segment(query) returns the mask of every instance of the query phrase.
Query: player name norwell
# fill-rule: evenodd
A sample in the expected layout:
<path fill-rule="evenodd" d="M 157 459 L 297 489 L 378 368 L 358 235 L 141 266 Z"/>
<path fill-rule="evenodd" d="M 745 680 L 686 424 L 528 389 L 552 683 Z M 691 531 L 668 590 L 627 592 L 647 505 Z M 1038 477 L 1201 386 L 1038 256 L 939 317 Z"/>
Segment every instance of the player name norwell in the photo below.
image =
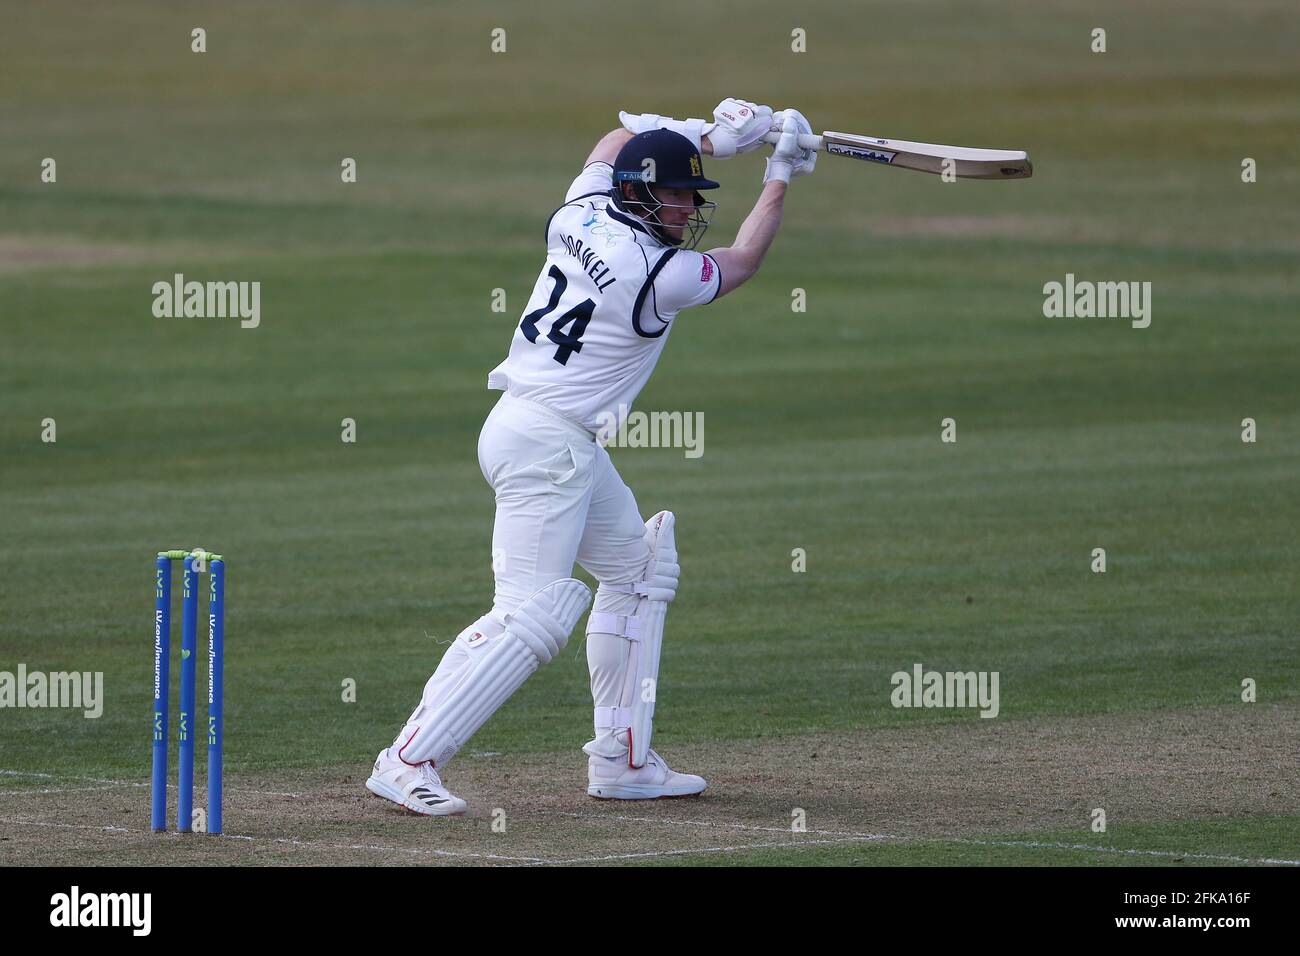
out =
<path fill-rule="evenodd" d="M 585 247 L 584 242 L 580 239 L 576 239 L 566 234 L 561 234 L 560 238 L 569 254 L 579 261 L 588 275 L 595 281 L 597 288 L 602 294 L 607 287 L 615 282 L 616 278 L 611 276 L 607 281 L 601 282 L 610 272 L 610 268 L 605 264 L 604 260 L 598 257 L 595 252 Z"/>

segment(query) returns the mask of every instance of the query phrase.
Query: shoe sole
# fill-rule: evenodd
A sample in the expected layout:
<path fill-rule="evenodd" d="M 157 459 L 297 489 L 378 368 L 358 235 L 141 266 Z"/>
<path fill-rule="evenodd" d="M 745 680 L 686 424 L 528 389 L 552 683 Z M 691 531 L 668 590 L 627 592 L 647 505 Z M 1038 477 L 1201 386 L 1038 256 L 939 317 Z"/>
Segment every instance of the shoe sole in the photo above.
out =
<path fill-rule="evenodd" d="M 656 788 L 645 785 L 627 785 L 625 786 L 596 786 L 588 788 L 588 796 L 594 799 L 603 800 L 639 800 L 687 798 L 700 796 L 704 791 L 703 789 L 684 793 L 665 793 Z"/>
<path fill-rule="evenodd" d="M 459 809 L 440 812 L 436 810 L 407 799 L 401 792 L 372 776 L 366 782 L 365 787 L 375 796 L 396 804 L 409 812 L 423 816 L 458 816 L 466 814 L 467 806 Z"/>

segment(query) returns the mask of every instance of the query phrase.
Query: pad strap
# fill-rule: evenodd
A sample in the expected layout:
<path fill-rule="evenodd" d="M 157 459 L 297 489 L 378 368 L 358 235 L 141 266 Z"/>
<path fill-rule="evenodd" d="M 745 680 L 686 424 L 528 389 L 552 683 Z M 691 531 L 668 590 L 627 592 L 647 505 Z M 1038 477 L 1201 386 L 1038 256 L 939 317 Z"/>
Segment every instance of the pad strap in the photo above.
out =
<path fill-rule="evenodd" d="M 598 706 L 594 708 L 595 723 L 595 731 L 598 737 L 605 730 L 613 728 L 618 729 L 626 728 L 631 725 L 632 717 L 631 707 Z"/>
<path fill-rule="evenodd" d="M 644 580 L 620 584 L 606 584 L 602 583 L 600 587 L 608 591 L 623 593 L 636 594 L 640 596 L 645 596 L 649 590 L 649 584 Z"/>
<path fill-rule="evenodd" d="M 641 637 L 641 618 L 634 615 L 620 615 L 608 612 L 598 612 L 594 611 L 589 614 L 587 630 L 588 634 L 596 633 L 613 635 L 623 637 L 630 641 L 639 641 Z"/>

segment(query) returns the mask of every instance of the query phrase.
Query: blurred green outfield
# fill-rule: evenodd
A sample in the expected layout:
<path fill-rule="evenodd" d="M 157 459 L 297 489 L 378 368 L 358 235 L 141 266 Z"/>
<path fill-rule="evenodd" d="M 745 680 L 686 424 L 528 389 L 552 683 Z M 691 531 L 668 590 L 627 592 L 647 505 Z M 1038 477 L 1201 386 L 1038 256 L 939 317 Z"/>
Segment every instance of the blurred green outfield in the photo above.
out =
<path fill-rule="evenodd" d="M 973 719 L 975 714 L 891 709 L 888 675 L 917 661 L 941 670 L 1000 670 L 1003 720 L 1234 703 L 1242 677 L 1257 678 L 1262 701 L 1298 703 L 1300 482 L 1300 80 L 1298 19 L 1291 3 L 953 3 L 858 4 L 655 5 L 665 30 L 602 3 L 461 5 L 420 3 L 0 4 L 0 669 L 104 670 L 108 705 L 97 722 L 54 710 L 0 712 L 0 769 L 145 777 L 152 551 L 203 544 L 228 556 L 227 767 L 235 773 L 367 763 L 400 726 L 447 641 L 489 606 L 492 498 L 474 458 L 477 432 L 496 395 L 484 389 L 542 264 L 541 225 L 620 108 L 704 117 L 725 94 L 804 111 L 816 128 L 1031 151 L 1036 174 L 1030 182 L 941 184 L 936 178 L 822 157 L 815 175 L 792 184 L 783 228 L 758 278 L 713 306 L 684 314 L 640 406 L 705 412 L 705 456 L 653 448 L 613 453 L 644 512 L 676 511 L 684 574 L 663 660 L 658 744 Z M 585 665 L 576 635 L 563 660 L 537 674 L 474 740 L 475 749 L 512 752 L 577 748 L 591 719 Z M 150 286 L 173 275 L 262 282 L 262 324 L 152 318 Z M 1065 276 L 1153 282 L 1153 324 L 1043 318 L 1041 287 Z M 761 158 L 705 163 L 724 188 L 705 248 L 730 242 L 759 189 Z M 208 29 L 208 54 L 189 53 L 191 27 Z M 1108 29 L 1109 53 L 1088 52 L 1092 27 Z M 1108 574 L 1088 572 L 1093 547 L 1108 549 Z M 341 158 L 358 159 L 358 183 L 339 183 Z M 808 30 L 808 53 L 788 51 L 793 26 Z M 938 441 L 943 417 L 958 420 L 957 445 Z M 45 156 L 58 160 L 58 184 L 38 181 Z M 492 28 L 507 29 L 507 53 L 488 52 Z M 1259 442 L 1240 442 L 1242 418 L 1257 419 Z M 808 573 L 791 573 L 791 549 L 807 549 Z M 339 441 L 342 418 L 357 420 L 357 444 Z M 358 680 L 357 704 L 339 702 L 344 678 Z M 1245 156 L 1260 164 L 1257 184 L 1238 177 Z M 507 314 L 489 311 L 494 287 L 508 292 Z M 790 312 L 793 288 L 807 289 L 808 312 Z M 57 420 L 58 443 L 40 443 L 44 418 Z"/>

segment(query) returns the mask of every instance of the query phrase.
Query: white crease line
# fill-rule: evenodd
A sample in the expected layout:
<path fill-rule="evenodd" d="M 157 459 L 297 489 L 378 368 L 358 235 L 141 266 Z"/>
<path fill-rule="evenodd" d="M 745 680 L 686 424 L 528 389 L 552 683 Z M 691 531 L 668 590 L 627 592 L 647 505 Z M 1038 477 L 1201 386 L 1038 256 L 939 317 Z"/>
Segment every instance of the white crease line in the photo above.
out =
<path fill-rule="evenodd" d="M 140 788 L 147 785 L 132 783 L 122 783 L 105 786 L 72 788 L 55 788 L 35 790 L 28 789 L 24 790 L 0 790 L 0 797 L 11 796 L 44 795 L 83 792 L 105 792 L 126 787 Z"/>
<path fill-rule="evenodd" d="M 542 858 L 528 857 L 514 857 L 496 854 L 487 854 L 436 849 L 385 846 L 365 844 L 330 844 L 287 838 L 267 838 L 239 835 L 222 834 L 227 838 L 255 842 L 265 842 L 321 849 L 361 850 L 418 855 L 431 854 L 437 856 L 535 864 L 546 864 L 551 862 Z"/>
<path fill-rule="evenodd" d="M 1082 844 L 1072 844 L 1030 841 L 991 840 L 951 837 L 907 837 L 885 834 L 852 833 L 841 831 L 808 830 L 803 832 L 814 835 L 838 836 L 858 840 L 890 841 L 905 844 L 925 842 L 930 843 L 963 843 L 976 845 L 1052 849 L 1063 849 L 1131 855 L 1199 859 L 1256 864 L 1289 865 L 1300 866 L 1300 860 L 1261 858 L 1248 858 L 1239 856 L 1206 854 L 1190 852 L 1130 849 Z M 763 832 L 792 832 L 788 827 L 763 827 L 734 823 L 611 815 L 602 819 L 666 825 L 712 827 Z M 579 813 L 562 811 L 536 811 L 537 815 L 565 816 L 586 819 L 591 817 Z M 789 844 L 771 844 L 778 845 L 810 844 L 835 841 L 794 841 Z"/>
<path fill-rule="evenodd" d="M 150 783 L 109 779 L 75 775 L 42 773 L 7 770 L 0 770 L 0 776 L 31 777 L 47 779 L 80 780 L 112 785 L 101 789 L 110 789 L 114 787 L 150 787 Z M 300 798 L 305 795 L 295 792 L 277 792 L 245 789 L 241 787 L 225 787 L 225 794 L 240 793 L 261 796 Z M 52 789 L 50 790 L 0 790 L 0 795 L 15 793 L 37 794 L 46 793 L 57 793 L 62 791 Z M 177 784 L 169 783 L 167 787 L 168 792 L 178 790 Z M 97 788 L 80 788 L 88 790 Z"/>
<path fill-rule="evenodd" d="M 129 828 L 124 827 L 80 825 L 16 819 L 0 818 L 0 823 L 51 828 L 92 830 L 103 832 L 113 832 L 128 833 L 137 832 Z"/>
<path fill-rule="evenodd" d="M 245 841 L 255 843 L 272 843 L 331 850 L 360 850 L 417 855 L 432 855 L 444 857 L 463 858 L 534 864 L 547 864 L 553 861 L 534 857 L 514 857 L 501 855 L 411 847 L 401 847 L 364 844 L 335 844 L 306 841 L 290 838 L 268 838 L 234 834 L 221 834 L 221 839 Z M 83 830 L 111 833 L 137 834 L 152 837 L 161 835 L 133 828 L 59 823 L 20 819 L 0 818 L 0 824 Z"/>
<path fill-rule="evenodd" d="M 114 784 L 123 784 L 131 782 L 85 776 L 65 774 L 55 774 L 35 772 L 29 772 L 0 769 L 0 776 L 27 777 L 32 777 L 44 779 L 79 780 L 97 783 Z"/>
<path fill-rule="evenodd" d="M 1249 864 L 1300 866 L 1300 861 L 1294 860 L 1217 855 L 1186 852 L 1131 849 L 1072 844 L 1025 841 L 1005 841 L 952 838 L 931 838 L 899 839 L 867 834 L 846 836 L 839 839 L 823 840 L 791 840 L 758 844 L 644 852 L 558 860 L 432 849 L 361 844 L 329 844 L 286 838 L 270 838 L 225 834 L 226 839 L 282 844 L 329 850 L 358 850 L 486 860 L 534 865 L 565 865 L 713 853 L 722 853 L 771 848 L 795 848 L 856 842 L 877 842 L 883 839 L 894 839 L 899 846 L 920 843 L 949 843 L 1046 849 L 1065 849 L 1136 856 L 1170 857 L 1237 862 Z M 0 818 L 0 823 L 51 828 L 91 830 L 100 832 L 134 834 L 148 832 L 126 827 L 81 825 L 4 818 Z"/>
<path fill-rule="evenodd" d="M 806 833 L 814 835 L 834 836 L 866 840 L 897 840 L 905 838 L 888 834 L 857 833 L 844 831 L 808 830 L 794 831 L 789 827 L 766 827 L 734 823 L 688 820 L 675 820 L 660 818 L 647 818 L 622 815 L 603 815 L 598 819 L 608 819 L 624 822 L 635 822 L 668 825 L 709 827 L 760 832 L 789 833 Z M 592 815 L 563 811 L 535 811 L 536 815 L 547 815 L 579 818 L 590 821 Z"/>
<path fill-rule="evenodd" d="M 626 860 L 739 851 L 768 848 L 785 848 L 796 846 L 837 844 L 858 841 L 850 839 L 805 841 L 797 840 L 745 845 L 682 849 L 557 860 L 532 857 L 518 857 L 447 850 L 362 844 L 330 844 L 286 838 L 266 838 L 234 834 L 223 834 L 222 838 L 257 843 L 271 843 L 330 850 L 358 850 L 495 861 L 540 866 L 608 862 Z M 0 823 L 51 828 L 90 830 L 99 832 L 132 834 L 144 832 L 132 828 L 55 823 L 29 820 L 0 818 Z"/>
<path fill-rule="evenodd" d="M 833 845 L 854 842 L 866 842 L 875 838 L 869 837 L 863 840 L 848 838 L 828 840 L 795 840 L 733 846 L 710 847 L 611 855 L 593 857 L 543 861 L 544 865 L 561 865 L 608 862 L 623 860 L 742 851 L 769 848 L 785 848 L 824 845 Z"/>

